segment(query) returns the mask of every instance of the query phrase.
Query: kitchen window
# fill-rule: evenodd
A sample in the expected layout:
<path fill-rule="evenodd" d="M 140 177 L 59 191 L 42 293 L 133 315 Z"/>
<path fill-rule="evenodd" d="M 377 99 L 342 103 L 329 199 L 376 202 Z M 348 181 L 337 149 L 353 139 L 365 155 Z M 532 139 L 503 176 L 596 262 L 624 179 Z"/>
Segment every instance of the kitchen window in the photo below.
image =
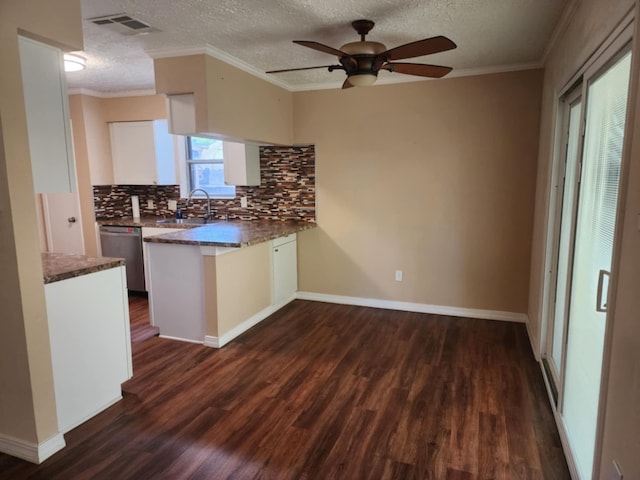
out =
<path fill-rule="evenodd" d="M 199 137 L 186 137 L 186 175 L 188 190 L 191 191 L 196 188 L 200 188 L 206 191 L 211 197 L 224 198 L 231 198 L 235 197 L 235 186 L 226 186 L 224 180 L 224 166 L 223 143 L 221 140 Z M 202 196 L 202 193 L 196 192 L 196 196 Z"/>

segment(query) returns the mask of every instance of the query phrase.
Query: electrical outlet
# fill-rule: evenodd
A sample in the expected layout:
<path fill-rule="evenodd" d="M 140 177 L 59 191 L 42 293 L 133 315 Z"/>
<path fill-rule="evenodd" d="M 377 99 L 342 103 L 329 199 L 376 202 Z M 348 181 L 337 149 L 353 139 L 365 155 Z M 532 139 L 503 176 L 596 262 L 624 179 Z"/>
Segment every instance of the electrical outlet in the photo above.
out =
<path fill-rule="evenodd" d="M 241 208 L 247 208 L 248 204 L 247 201 L 247 197 L 242 197 L 240 198 Z"/>
<path fill-rule="evenodd" d="M 395 273 L 395 280 L 399 282 L 401 282 L 403 279 L 403 271 L 401 270 L 396 270 Z"/>
<path fill-rule="evenodd" d="M 176 211 L 177 209 L 177 201 L 175 200 L 168 200 L 168 209 L 171 211 Z"/>
<path fill-rule="evenodd" d="M 154 201 L 150 199 L 148 200 L 147 201 L 147 208 L 149 209 L 153 209 L 155 208 Z"/>

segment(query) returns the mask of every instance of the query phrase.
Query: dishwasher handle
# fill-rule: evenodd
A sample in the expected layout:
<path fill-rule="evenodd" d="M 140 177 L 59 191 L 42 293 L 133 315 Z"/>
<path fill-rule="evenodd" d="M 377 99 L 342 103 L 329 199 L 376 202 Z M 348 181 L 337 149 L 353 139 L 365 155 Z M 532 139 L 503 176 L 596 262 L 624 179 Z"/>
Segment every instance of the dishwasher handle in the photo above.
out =
<path fill-rule="evenodd" d="M 101 231 L 100 234 L 102 236 L 107 236 L 112 237 L 110 236 L 117 237 L 128 236 L 139 237 L 140 235 L 139 233 L 133 232 L 115 232 Z"/>

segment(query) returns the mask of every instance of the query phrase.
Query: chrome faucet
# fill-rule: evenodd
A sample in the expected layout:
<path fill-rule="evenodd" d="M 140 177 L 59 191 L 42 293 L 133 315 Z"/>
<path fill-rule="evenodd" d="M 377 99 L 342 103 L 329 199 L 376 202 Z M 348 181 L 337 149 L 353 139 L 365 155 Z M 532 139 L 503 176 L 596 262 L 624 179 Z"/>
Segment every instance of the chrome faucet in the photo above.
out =
<path fill-rule="evenodd" d="M 193 196 L 195 192 L 199 191 L 205 194 L 207 201 L 207 213 L 205 218 L 205 222 L 210 220 L 211 218 L 211 210 L 210 197 L 208 193 L 204 189 L 200 188 L 194 188 L 190 193 L 188 199 L 186 203 L 185 208 L 189 206 Z"/>

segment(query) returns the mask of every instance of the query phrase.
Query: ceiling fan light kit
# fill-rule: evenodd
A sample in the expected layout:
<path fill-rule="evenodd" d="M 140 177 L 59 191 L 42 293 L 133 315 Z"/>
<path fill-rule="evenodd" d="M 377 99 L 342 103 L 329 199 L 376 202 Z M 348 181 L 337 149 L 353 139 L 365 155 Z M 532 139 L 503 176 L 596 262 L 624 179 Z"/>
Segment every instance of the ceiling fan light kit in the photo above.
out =
<path fill-rule="evenodd" d="M 453 68 L 443 66 L 413 63 L 392 62 L 398 60 L 419 57 L 457 48 L 454 42 L 443 36 L 437 36 L 405 44 L 388 50 L 384 44 L 377 42 L 364 40 L 366 36 L 376 23 L 370 20 L 354 20 L 351 25 L 361 37 L 360 41 L 347 43 L 338 49 L 313 41 L 293 41 L 297 44 L 338 57 L 339 65 L 329 65 L 267 71 L 270 74 L 322 68 L 327 68 L 329 72 L 336 70 L 344 70 L 347 76 L 342 88 L 372 85 L 376 80 L 380 70 L 425 77 L 440 78 L 449 73 Z"/>
<path fill-rule="evenodd" d="M 79 55 L 75 54 L 68 53 L 64 53 L 63 58 L 64 56 L 64 72 L 71 72 L 80 71 L 86 68 L 86 62 L 85 58 Z"/>

